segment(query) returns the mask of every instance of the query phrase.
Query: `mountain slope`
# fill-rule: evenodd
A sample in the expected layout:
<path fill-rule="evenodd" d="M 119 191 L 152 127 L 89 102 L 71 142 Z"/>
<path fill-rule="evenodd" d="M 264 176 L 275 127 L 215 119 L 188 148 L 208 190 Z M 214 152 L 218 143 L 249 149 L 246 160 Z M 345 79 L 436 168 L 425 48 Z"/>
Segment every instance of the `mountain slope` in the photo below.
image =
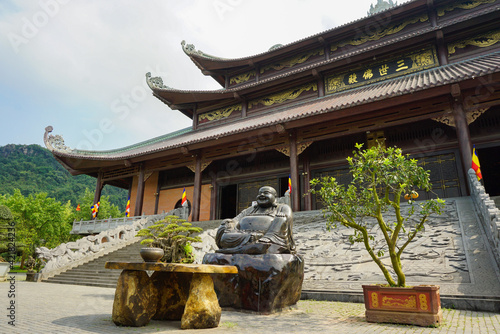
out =
<path fill-rule="evenodd" d="M 84 194 L 86 188 L 95 192 L 96 179 L 86 175 L 73 176 L 58 163 L 50 152 L 50 151 L 38 145 L 18 145 L 10 144 L 0 148 L 0 194 L 12 194 L 17 187 L 24 196 L 40 192 L 43 192 L 63 203 L 69 200 L 76 206 L 77 199 Z M 107 185 L 103 189 L 102 195 L 109 196 L 110 202 L 118 206 L 120 210 L 124 210 L 127 199 L 127 192 L 128 191 Z"/>

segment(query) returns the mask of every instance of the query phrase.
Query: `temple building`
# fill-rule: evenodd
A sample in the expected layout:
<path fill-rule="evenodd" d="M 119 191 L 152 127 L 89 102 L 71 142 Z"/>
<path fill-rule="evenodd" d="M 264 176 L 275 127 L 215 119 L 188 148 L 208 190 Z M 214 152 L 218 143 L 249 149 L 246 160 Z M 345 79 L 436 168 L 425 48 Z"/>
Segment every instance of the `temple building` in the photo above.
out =
<path fill-rule="evenodd" d="M 274 186 L 281 197 L 288 188 L 289 177 L 292 185 L 291 200 L 293 211 L 321 209 L 321 202 L 308 192 L 310 179 L 327 175 L 335 176 L 342 182 L 349 182 L 346 157 L 352 153 L 355 144 L 396 146 L 419 160 L 419 164 L 430 171 L 433 187 L 432 193 L 420 192 L 420 198 L 469 196 L 466 173 L 470 167 L 473 144 L 479 157 L 486 190 L 491 196 L 500 195 L 500 25 L 500 0 L 414 0 L 373 14 L 358 20 L 285 45 L 275 45 L 266 52 L 244 58 L 228 59 L 211 56 L 184 42 L 181 48 L 205 76 L 210 76 L 221 85 L 222 89 L 207 91 L 178 90 L 165 86 L 162 79 L 148 73 L 145 77 L 154 97 L 192 119 L 191 127 L 127 147 L 109 151 L 85 151 L 68 148 L 60 136 L 50 134 L 52 127 L 46 127 L 45 144 L 62 165 L 73 174 L 86 174 L 97 178 L 96 201 L 104 184 L 108 184 L 128 189 L 131 200 L 131 215 L 153 214 L 171 210 L 180 204 L 182 192 L 185 187 L 191 211 L 190 220 L 200 221 L 232 217 L 251 204 L 262 185 Z"/>

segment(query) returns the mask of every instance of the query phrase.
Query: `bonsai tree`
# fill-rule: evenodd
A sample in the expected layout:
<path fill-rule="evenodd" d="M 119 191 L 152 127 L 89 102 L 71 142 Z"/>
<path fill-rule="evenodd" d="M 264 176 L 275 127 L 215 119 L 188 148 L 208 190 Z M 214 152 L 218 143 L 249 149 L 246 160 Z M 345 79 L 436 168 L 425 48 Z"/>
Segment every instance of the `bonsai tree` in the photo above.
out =
<path fill-rule="evenodd" d="M 9 249 L 8 245 L 12 238 L 10 237 L 8 232 L 9 230 L 10 224 L 14 219 L 12 214 L 9 208 L 4 205 L 0 205 L 0 254 L 8 251 Z M 15 235 L 12 232 L 11 235 Z"/>
<path fill-rule="evenodd" d="M 362 150 L 362 144 L 356 144 L 357 150 L 353 151 L 353 156 L 347 158 L 353 179 L 348 186 L 341 185 L 332 177 L 311 180 L 312 193 L 317 193 L 325 204 L 324 212 L 327 219 L 327 230 L 336 227 L 338 223 L 353 230 L 354 234 L 350 236 L 350 243 L 359 242 L 363 244 L 370 256 L 382 271 L 385 278 L 390 286 L 405 287 L 406 281 L 401 262 L 401 257 L 405 249 L 420 231 L 424 229 L 424 225 L 431 214 L 440 214 L 445 200 L 437 199 L 415 202 L 414 199 L 418 197 L 417 189 L 428 191 L 432 188 L 429 179 L 429 172 L 418 166 L 416 160 L 403 155 L 400 148 L 384 148 L 380 146 Z M 373 225 L 374 220 L 382 232 L 383 240 L 375 240 L 374 235 L 369 232 Z M 391 265 L 396 277 L 391 274 L 381 259 L 386 251 L 389 256 Z M 401 198 L 406 198 L 410 206 L 407 212 L 403 213 L 401 206 Z M 393 221 L 386 217 L 390 210 L 394 215 Z M 384 245 L 376 250 L 374 245 Z"/>
<path fill-rule="evenodd" d="M 176 216 L 167 216 L 162 220 L 151 226 L 138 231 L 137 236 L 142 236 L 146 238 L 141 241 L 141 244 L 151 247 L 156 247 L 164 250 L 164 255 L 160 260 L 161 262 L 174 263 L 190 263 L 194 262 L 194 256 L 191 242 L 201 242 L 201 237 L 191 235 L 202 232 L 202 228 L 192 226 L 192 224 Z"/>

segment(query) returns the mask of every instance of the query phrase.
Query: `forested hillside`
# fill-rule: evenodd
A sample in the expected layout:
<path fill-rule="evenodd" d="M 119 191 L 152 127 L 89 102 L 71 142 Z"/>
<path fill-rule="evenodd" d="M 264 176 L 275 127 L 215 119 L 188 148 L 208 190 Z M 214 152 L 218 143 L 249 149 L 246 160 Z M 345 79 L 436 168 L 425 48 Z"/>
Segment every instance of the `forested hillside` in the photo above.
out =
<path fill-rule="evenodd" d="M 77 203 L 77 199 L 83 196 L 86 188 L 93 192 L 95 191 L 96 179 L 86 175 L 72 176 L 59 164 L 48 150 L 38 145 L 18 145 L 10 144 L 0 148 L 0 194 L 13 194 L 16 187 L 25 196 L 42 192 L 47 193 L 48 197 L 54 198 L 62 203 L 66 203 L 69 199 L 76 208 Z M 122 212 L 125 208 L 127 197 L 127 191 L 122 189 L 107 185 L 103 188 L 102 195 L 108 196 L 111 203 L 116 205 Z"/>

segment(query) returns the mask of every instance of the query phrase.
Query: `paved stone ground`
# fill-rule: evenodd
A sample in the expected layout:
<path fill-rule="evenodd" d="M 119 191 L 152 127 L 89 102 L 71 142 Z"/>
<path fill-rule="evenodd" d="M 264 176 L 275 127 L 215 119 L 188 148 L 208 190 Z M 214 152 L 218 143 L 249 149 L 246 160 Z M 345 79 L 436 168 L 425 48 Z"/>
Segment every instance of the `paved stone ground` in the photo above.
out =
<path fill-rule="evenodd" d="M 104 288 L 44 283 L 34 283 L 16 280 L 14 285 L 15 297 L 9 298 L 10 282 L 0 282 L 0 308 L 1 312 L 0 333 L 32 333 L 36 334 L 53 333 L 157 333 L 169 332 L 178 333 L 194 332 L 193 330 L 180 330 L 180 321 L 167 322 L 153 321 L 147 326 L 139 328 L 125 327 L 117 327 L 111 320 L 111 315 L 114 293 L 114 288 Z M 488 333 L 500 333 L 500 314 L 447 309 L 443 310 L 444 323 L 438 328 L 427 328 L 388 324 L 377 324 L 367 323 L 364 319 L 364 304 L 315 301 L 299 301 L 296 308 L 275 315 L 260 315 L 230 311 L 223 311 L 220 326 L 214 329 L 196 330 L 196 333 L 307 333 L 315 332 L 334 333 Z M 8 311 L 11 301 L 15 301 L 15 327 L 8 324 Z"/>

